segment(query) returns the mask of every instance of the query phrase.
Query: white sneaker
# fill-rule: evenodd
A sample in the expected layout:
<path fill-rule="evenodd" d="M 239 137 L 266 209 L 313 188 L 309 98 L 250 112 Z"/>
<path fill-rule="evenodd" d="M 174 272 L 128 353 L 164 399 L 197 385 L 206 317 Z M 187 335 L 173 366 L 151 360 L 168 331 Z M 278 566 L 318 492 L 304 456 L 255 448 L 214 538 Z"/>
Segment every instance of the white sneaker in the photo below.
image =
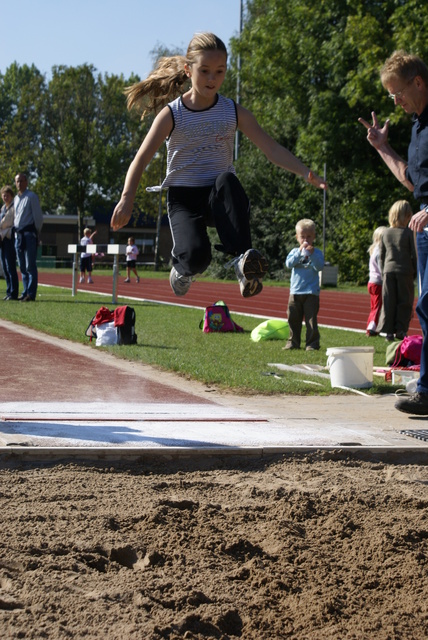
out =
<path fill-rule="evenodd" d="M 263 287 L 262 280 L 268 270 L 268 263 L 265 257 L 258 251 L 254 249 L 249 249 L 243 254 L 235 258 L 226 264 L 226 268 L 233 266 L 240 285 L 240 289 L 242 297 L 251 297 L 260 293 Z"/>
<path fill-rule="evenodd" d="M 87 281 L 89 284 L 93 284 L 94 282 L 92 278 L 90 277 L 89 276 Z"/>
<path fill-rule="evenodd" d="M 79 283 L 83 283 L 85 282 L 85 278 L 84 277 L 80 277 Z"/>
<path fill-rule="evenodd" d="M 177 296 L 184 296 L 188 291 L 190 287 L 193 280 L 191 276 L 185 276 L 178 273 L 174 266 L 172 268 L 170 274 L 170 284 L 173 291 Z"/>

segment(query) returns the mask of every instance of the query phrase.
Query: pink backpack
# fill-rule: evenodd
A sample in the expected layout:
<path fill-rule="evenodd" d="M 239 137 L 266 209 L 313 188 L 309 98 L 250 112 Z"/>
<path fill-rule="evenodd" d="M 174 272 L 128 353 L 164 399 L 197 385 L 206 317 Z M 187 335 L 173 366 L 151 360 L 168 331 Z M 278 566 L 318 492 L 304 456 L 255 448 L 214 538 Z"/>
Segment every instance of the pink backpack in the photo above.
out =
<path fill-rule="evenodd" d="M 204 316 L 200 323 L 200 327 L 205 333 L 232 332 L 243 332 L 243 328 L 238 325 L 231 319 L 229 310 L 223 301 L 219 301 L 205 309 Z"/>
<path fill-rule="evenodd" d="M 423 340 L 423 337 L 419 335 L 412 335 L 404 338 L 397 349 L 395 358 L 392 367 L 397 366 L 419 365 L 420 363 Z"/>

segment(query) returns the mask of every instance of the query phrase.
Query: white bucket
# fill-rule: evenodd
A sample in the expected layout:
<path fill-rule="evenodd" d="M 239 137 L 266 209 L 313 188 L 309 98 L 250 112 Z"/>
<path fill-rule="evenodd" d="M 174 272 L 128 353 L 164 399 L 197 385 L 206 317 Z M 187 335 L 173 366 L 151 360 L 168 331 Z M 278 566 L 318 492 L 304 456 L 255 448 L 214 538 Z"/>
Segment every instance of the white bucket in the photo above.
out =
<path fill-rule="evenodd" d="M 330 370 L 331 386 L 336 387 L 369 388 L 373 386 L 373 359 L 374 347 L 335 347 L 327 349 L 326 353 L 328 357 L 327 366 Z"/>

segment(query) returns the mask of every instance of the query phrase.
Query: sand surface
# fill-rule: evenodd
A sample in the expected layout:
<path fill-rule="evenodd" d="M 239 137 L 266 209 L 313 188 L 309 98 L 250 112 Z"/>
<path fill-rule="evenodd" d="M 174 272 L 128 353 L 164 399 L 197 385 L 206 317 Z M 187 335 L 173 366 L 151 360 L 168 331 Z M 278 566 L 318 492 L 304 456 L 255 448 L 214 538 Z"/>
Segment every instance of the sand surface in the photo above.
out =
<path fill-rule="evenodd" d="M 44 465 L 25 463 L 3 463 L 0 469 L 0 638 L 68 638 L 134 640 L 231 638 L 254 639 L 426 639 L 428 627 L 428 468 L 420 464 L 383 462 L 328 452 L 251 460 L 231 457 L 224 459 L 159 460 L 148 463 L 83 464 L 67 463 Z"/>

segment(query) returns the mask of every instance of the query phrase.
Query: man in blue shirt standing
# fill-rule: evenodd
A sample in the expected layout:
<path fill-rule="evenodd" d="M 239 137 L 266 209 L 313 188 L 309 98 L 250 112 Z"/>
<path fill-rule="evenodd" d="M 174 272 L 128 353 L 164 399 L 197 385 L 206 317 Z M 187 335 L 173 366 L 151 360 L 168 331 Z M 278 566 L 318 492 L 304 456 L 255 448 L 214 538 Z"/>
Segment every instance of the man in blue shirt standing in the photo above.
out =
<path fill-rule="evenodd" d="M 38 236 L 43 224 L 43 215 L 37 195 L 27 188 L 28 181 L 25 173 L 18 173 L 15 178 L 15 182 L 18 192 L 14 199 L 15 215 L 14 223 L 15 233 L 15 244 L 18 261 L 22 277 L 23 293 L 18 299 L 25 302 L 32 301 L 36 299 L 38 281 L 37 258 Z"/>
<path fill-rule="evenodd" d="M 372 126 L 362 118 L 358 120 L 367 128 L 367 140 L 374 147 L 393 174 L 413 195 L 421 210 L 410 219 L 409 227 L 417 233 L 419 297 L 416 309 L 424 336 L 421 358 L 420 374 L 415 395 L 408 397 L 404 396 L 396 402 L 395 407 L 402 412 L 417 415 L 428 415 L 428 195 L 428 68 L 419 57 L 402 51 L 396 51 L 386 61 L 380 72 L 381 81 L 395 105 L 400 105 L 406 113 L 413 114 L 413 124 L 410 143 L 408 149 L 408 161 L 403 160 L 391 147 L 388 141 L 389 119 L 381 128 L 374 111 Z"/>

